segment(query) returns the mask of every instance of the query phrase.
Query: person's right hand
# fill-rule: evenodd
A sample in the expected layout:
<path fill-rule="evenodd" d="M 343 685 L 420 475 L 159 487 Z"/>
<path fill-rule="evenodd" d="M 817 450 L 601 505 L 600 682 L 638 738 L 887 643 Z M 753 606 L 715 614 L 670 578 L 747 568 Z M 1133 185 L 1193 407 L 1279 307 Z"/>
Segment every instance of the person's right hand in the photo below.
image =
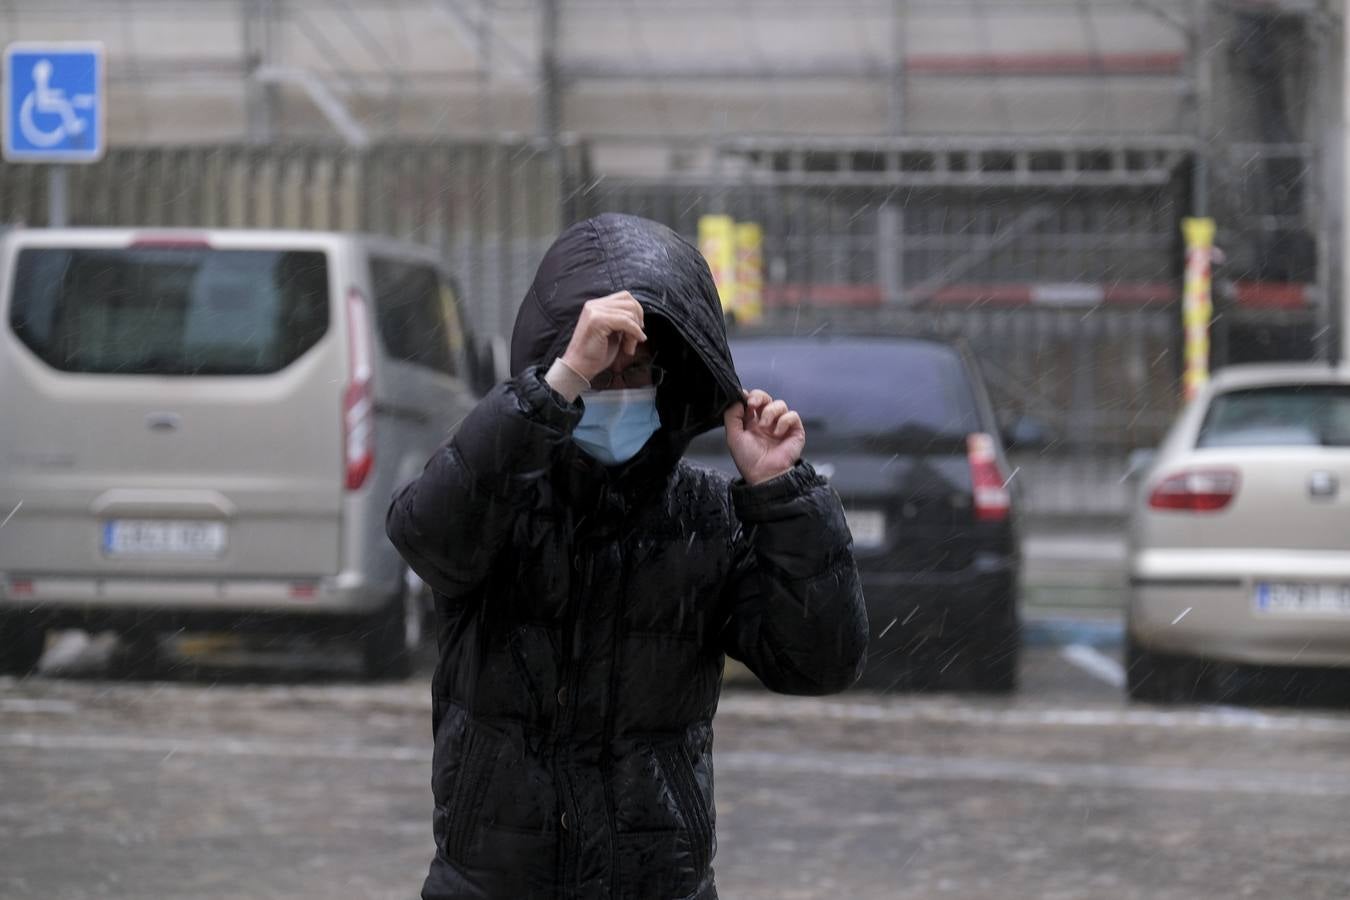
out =
<path fill-rule="evenodd" d="M 590 380 L 614 364 L 621 352 L 630 356 L 636 353 L 637 346 L 647 340 L 643 327 L 644 321 L 643 309 L 629 292 L 625 291 L 585 302 L 568 347 L 561 360 L 578 374 Z"/>

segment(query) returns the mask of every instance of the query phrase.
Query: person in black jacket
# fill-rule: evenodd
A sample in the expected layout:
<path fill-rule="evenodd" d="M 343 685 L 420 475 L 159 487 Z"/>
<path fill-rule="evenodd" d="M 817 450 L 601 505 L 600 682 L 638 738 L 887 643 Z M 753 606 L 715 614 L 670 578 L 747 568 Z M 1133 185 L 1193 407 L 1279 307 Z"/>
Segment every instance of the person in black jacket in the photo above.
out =
<path fill-rule="evenodd" d="M 637 217 L 608 214 L 569 227 L 548 251 L 518 315 L 512 339 L 512 377 L 487 394 L 416 479 L 399 490 L 387 515 L 387 533 L 410 567 L 434 590 L 439 659 L 433 678 L 433 774 L 435 854 L 421 892 L 424 900 L 560 898 L 715 898 L 712 728 L 726 655 L 744 662 L 770 690 L 803 696 L 839 692 L 856 681 L 864 661 L 868 624 L 839 497 L 801 456 L 806 434 L 797 415 L 761 391 L 744 392 L 733 370 L 716 287 L 699 251 L 667 228 Z M 742 477 L 735 481 L 681 459 L 690 439 L 721 424 Z"/>

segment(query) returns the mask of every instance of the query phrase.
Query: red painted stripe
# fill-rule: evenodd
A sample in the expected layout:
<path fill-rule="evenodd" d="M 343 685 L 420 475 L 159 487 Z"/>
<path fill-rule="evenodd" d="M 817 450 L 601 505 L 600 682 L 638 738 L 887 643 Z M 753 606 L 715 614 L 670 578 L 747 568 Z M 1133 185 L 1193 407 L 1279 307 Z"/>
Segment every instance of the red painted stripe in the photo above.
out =
<path fill-rule="evenodd" d="M 1007 307 L 1038 305 L 1041 299 L 1063 297 L 1070 288 L 1079 287 L 1084 291 L 1084 303 L 1088 303 L 1087 292 L 1100 288 L 1104 303 L 1117 306 L 1137 306 L 1172 303 L 1180 301 L 1180 286 L 1169 282 L 1129 282 L 1106 284 L 1084 283 L 1080 285 L 1024 283 L 964 283 L 949 285 L 936 291 L 926 301 L 931 304 L 949 306 L 980 306 L 987 305 Z M 879 285 L 842 283 L 820 284 L 765 284 L 763 296 L 765 307 L 820 306 L 853 307 L 875 307 L 883 304 L 883 293 Z M 1272 309 L 1302 309 L 1309 304 L 1308 286 L 1300 283 L 1241 281 L 1235 283 L 1236 303 L 1242 307 Z M 1061 299 L 1048 305 L 1063 305 L 1071 302 Z"/>
<path fill-rule="evenodd" d="M 1272 309 L 1301 309 L 1308 305 L 1307 285 L 1299 283 L 1253 281 L 1239 281 L 1235 283 L 1237 305 L 1244 307 Z"/>
<path fill-rule="evenodd" d="M 940 305 L 986 305 L 1015 306 L 1030 305 L 1033 300 L 1033 286 L 1028 284 L 957 284 L 941 288 L 933 294 L 929 302 Z"/>
<path fill-rule="evenodd" d="M 916 74 L 945 75 L 1070 75 L 1105 74 L 1180 74 L 1184 69 L 1185 55 L 1178 52 L 1148 52 L 1144 53 L 1110 53 L 1106 54 L 1054 53 L 955 55 L 920 54 L 907 57 L 905 71 Z"/>
<path fill-rule="evenodd" d="M 1081 287 L 1084 292 L 1084 303 L 1088 302 L 1087 292 L 1094 288 L 1100 289 L 1104 303 L 1123 306 L 1167 303 L 1178 301 L 1180 294 L 1176 286 L 1166 282 L 1141 282 L 1100 285 L 1086 283 L 1079 285 L 1049 284 L 957 284 L 941 289 L 932 298 L 933 303 L 948 305 L 998 305 L 1005 306 L 1038 305 L 1042 294 L 1053 297 L 1063 295 L 1069 287 Z M 1044 305 L 1069 305 L 1065 300 Z"/>
<path fill-rule="evenodd" d="M 763 289 L 763 302 L 766 307 L 790 307 L 800 305 L 863 307 L 879 306 L 882 302 L 882 292 L 880 286 L 875 284 L 844 284 L 783 284 L 765 285 Z"/>
<path fill-rule="evenodd" d="M 1168 282 L 1158 282 L 1152 283 L 1142 282 L 1140 283 L 1118 283 L 1104 286 L 1104 299 L 1107 304 L 1136 305 L 1176 302 L 1180 297 L 1180 292 L 1177 286 Z"/>

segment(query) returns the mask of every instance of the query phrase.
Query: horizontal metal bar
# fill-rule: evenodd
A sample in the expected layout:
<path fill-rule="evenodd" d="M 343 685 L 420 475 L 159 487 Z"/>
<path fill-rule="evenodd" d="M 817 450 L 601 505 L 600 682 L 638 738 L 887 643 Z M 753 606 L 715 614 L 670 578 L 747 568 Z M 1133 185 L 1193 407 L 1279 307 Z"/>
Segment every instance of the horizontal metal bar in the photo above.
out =
<path fill-rule="evenodd" d="M 1054 151 L 1132 151 L 1171 150 L 1190 151 L 1196 149 L 1197 141 L 1193 136 L 1182 134 L 1137 135 L 1104 133 L 1088 135 L 1073 134 L 1026 136 L 965 135 L 961 134 L 897 137 L 883 135 L 869 136 L 811 136 L 795 137 L 751 136 L 726 139 L 719 143 L 721 147 L 740 151 L 755 150 L 803 150 L 896 152 L 957 149 L 961 150 Z"/>
<path fill-rule="evenodd" d="M 642 145 L 663 148 L 697 149 L 699 145 L 738 152 L 756 150 L 788 152 L 794 150 L 889 152 L 1022 151 L 1057 151 L 1144 152 L 1170 150 L 1190 152 L 1199 144 L 1193 136 L 1186 134 L 1141 135 L 1136 132 L 1066 133 L 937 133 L 899 137 L 872 133 L 822 135 L 765 131 L 728 139 L 724 131 L 692 131 L 676 132 L 642 131 L 623 132 L 595 130 L 577 136 L 589 144 Z"/>
<path fill-rule="evenodd" d="M 855 172 L 741 172 L 718 176 L 707 173 L 677 173 L 646 178 L 606 178 L 604 182 L 628 188 L 650 187 L 660 185 L 713 190 L 742 185 L 760 187 L 928 187 L 983 188 L 995 187 L 1061 189 L 1088 188 L 1140 188 L 1161 186 L 1170 183 L 1173 177 L 1171 169 L 1150 171 L 1039 173 L 983 173 Z"/>
<path fill-rule="evenodd" d="M 895 67 L 880 65 L 872 66 L 841 62 L 800 65 L 784 68 L 739 65 L 635 67 L 624 64 L 574 63 L 560 67 L 560 76 L 570 83 L 595 82 L 616 82 L 787 81 L 855 81 L 889 80 L 898 76 Z M 907 67 L 902 70 L 907 79 L 946 79 L 974 82 L 978 79 L 996 78 L 1005 85 L 1015 81 L 1091 78 L 1097 81 L 1146 78 L 1180 95 L 1190 95 L 1195 87 L 1190 79 L 1171 72 L 1138 71 L 1134 72 L 1086 70 L 1076 71 L 1046 71 L 978 72 Z"/>

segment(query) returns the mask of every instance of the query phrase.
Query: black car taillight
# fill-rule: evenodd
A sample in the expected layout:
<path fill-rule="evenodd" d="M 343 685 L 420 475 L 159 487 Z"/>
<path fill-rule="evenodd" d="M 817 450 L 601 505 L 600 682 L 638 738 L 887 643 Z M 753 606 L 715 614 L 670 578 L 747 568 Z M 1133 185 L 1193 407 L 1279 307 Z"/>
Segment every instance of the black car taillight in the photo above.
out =
<path fill-rule="evenodd" d="M 986 433 L 973 433 L 967 437 L 967 452 L 971 473 L 973 502 L 976 520 L 987 522 L 1005 521 L 1009 517 L 1011 506 L 1011 496 L 1007 486 L 1007 480 L 1000 467 L 993 437 Z"/>

